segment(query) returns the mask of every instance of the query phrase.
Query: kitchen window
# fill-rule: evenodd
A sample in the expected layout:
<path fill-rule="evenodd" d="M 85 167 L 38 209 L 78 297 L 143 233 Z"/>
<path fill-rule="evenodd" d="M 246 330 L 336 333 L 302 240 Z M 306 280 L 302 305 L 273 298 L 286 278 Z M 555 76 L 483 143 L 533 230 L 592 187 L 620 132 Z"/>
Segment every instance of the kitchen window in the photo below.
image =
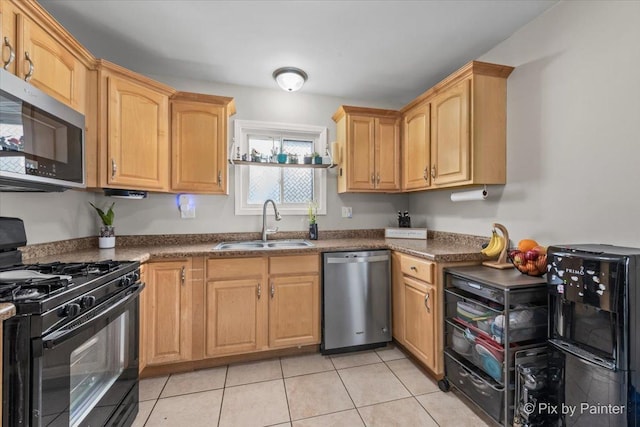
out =
<path fill-rule="evenodd" d="M 261 215 L 264 202 L 268 199 L 274 200 L 283 215 L 307 215 L 309 202 L 314 201 L 318 206 L 318 214 L 326 214 L 326 169 L 284 167 L 280 166 L 245 165 L 235 167 L 235 215 Z M 300 163 L 305 155 L 310 155 L 314 152 L 324 153 L 327 142 L 327 127 L 235 120 L 235 142 L 232 152 L 234 159 L 238 152 L 250 154 L 255 151 L 267 162 L 272 156 L 282 153 L 297 155 Z"/>

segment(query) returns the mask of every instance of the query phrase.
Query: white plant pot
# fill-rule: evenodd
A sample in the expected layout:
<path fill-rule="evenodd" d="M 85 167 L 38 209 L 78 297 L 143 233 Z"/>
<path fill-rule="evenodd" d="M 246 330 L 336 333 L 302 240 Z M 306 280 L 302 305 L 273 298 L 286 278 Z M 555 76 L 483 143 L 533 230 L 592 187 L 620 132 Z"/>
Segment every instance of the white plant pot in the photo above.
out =
<path fill-rule="evenodd" d="M 99 248 L 101 249 L 114 248 L 115 246 L 115 242 L 116 238 L 117 237 L 114 236 L 110 237 L 99 237 Z"/>

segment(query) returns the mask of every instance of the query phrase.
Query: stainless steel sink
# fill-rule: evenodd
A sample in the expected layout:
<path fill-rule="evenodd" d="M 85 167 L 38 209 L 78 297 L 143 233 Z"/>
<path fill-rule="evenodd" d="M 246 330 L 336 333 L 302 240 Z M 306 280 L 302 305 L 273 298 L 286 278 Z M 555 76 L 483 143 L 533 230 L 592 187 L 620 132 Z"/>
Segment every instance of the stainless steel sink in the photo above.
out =
<path fill-rule="evenodd" d="M 311 247 L 315 246 L 311 242 L 304 240 L 272 240 L 267 242 L 259 241 L 229 242 L 221 242 L 212 249 L 217 250 L 258 250 L 281 249 L 291 249 L 298 248 Z"/>
<path fill-rule="evenodd" d="M 264 242 L 258 241 L 251 241 L 249 242 L 223 242 L 215 246 L 213 250 L 224 250 L 245 249 L 264 249 Z"/>
<path fill-rule="evenodd" d="M 304 240 L 283 240 L 281 241 L 273 241 L 267 243 L 268 248 L 292 248 L 311 247 L 315 246 L 311 242 Z"/>

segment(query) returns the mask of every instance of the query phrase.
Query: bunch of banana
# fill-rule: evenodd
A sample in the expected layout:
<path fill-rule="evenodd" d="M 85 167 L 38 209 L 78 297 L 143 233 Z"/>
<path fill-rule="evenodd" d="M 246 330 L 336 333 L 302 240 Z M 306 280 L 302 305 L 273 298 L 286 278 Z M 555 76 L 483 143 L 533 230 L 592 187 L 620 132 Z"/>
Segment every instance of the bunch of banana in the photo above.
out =
<path fill-rule="evenodd" d="M 497 233 L 495 229 L 492 232 L 492 236 L 489 243 L 486 248 L 482 249 L 481 252 L 484 255 L 488 257 L 494 257 L 499 255 L 504 248 L 505 244 L 505 239 Z"/>

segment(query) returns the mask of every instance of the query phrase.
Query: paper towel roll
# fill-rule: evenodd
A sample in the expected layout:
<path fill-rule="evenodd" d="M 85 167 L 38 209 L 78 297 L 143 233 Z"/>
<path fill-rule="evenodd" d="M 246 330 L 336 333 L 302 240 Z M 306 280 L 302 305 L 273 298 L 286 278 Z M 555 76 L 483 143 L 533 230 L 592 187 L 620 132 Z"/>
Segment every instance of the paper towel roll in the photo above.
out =
<path fill-rule="evenodd" d="M 485 200 L 488 194 L 485 188 L 478 190 L 474 190 L 451 193 L 451 201 L 456 202 L 464 201 Z"/>

